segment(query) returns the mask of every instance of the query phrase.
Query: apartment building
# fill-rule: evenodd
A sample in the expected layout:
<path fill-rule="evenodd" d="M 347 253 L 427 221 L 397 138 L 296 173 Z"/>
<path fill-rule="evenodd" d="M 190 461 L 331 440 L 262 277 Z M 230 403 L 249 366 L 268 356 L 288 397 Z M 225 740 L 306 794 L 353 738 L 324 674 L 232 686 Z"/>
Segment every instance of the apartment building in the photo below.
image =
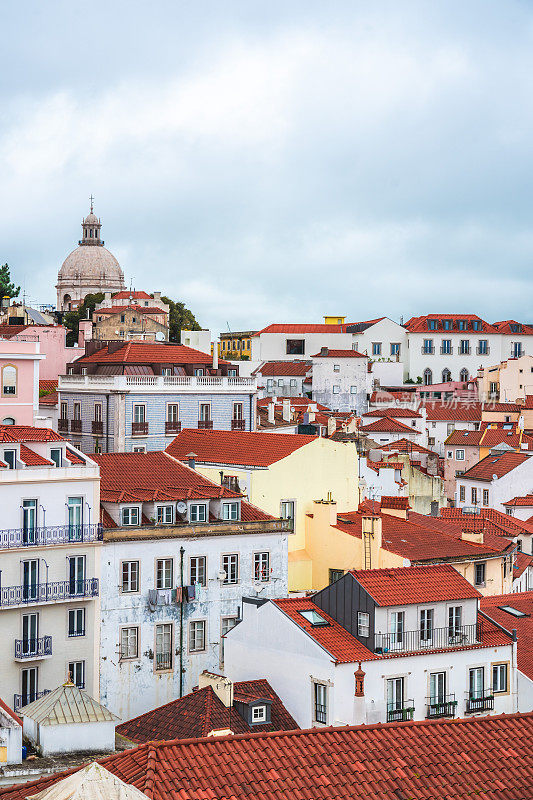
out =
<path fill-rule="evenodd" d="M 351 571 L 312 597 L 269 600 L 260 605 L 243 602 L 243 620 L 228 633 L 226 644 L 226 671 L 231 680 L 245 680 L 261 664 L 262 674 L 275 688 L 288 710 L 302 728 L 444 718 L 468 717 L 472 715 L 510 713 L 517 710 L 516 638 L 483 615 L 479 609 L 480 593 L 449 564 L 388 569 Z"/>
<path fill-rule="evenodd" d="M 39 371 L 40 363 L 45 357 L 40 351 L 40 344 L 36 341 L 20 341 L 16 339 L 6 339 L 0 338 L 0 425 L 27 425 L 32 426 L 35 418 L 39 411 Z"/>
<path fill-rule="evenodd" d="M 531 455 L 510 451 L 504 447 L 491 450 L 490 454 L 456 478 L 455 503 L 457 507 L 492 508 L 498 511 L 505 511 L 504 503 L 511 497 L 517 494 L 528 494 L 533 486 L 533 461 Z"/>
<path fill-rule="evenodd" d="M 361 414 L 366 411 L 370 394 L 370 380 L 368 368 L 369 361 L 368 357 L 352 349 L 344 350 L 323 348 L 312 356 L 312 400 L 325 405 L 331 410 Z"/>
<path fill-rule="evenodd" d="M 180 345 L 139 342 L 91 342 L 87 354 L 69 366 L 69 374 L 60 376 L 58 390 L 60 414 L 57 427 L 83 452 L 139 452 L 164 449 L 182 428 L 234 430 L 254 430 L 255 424 L 256 378 L 238 376 L 238 367 L 223 361 L 219 363 L 206 354 Z"/>
<path fill-rule="evenodd" d="M 263 363 L 253 371 L 252 375 L 258 378 L 258 394 L 260 398 L 269 397 L 288 397 L 301 396 L 311 389 L 312 363 L 307 360 L 297 360 L 293 361 L 272 361 Z"/>
<path fill-rule="evenodd" d="M 106 292 L 103 302 L 95 306 L 93 317 L 94 328 L 92 334 L 96 340 L 112 340 L 161 341 L 168 340 L 169 332 L 169 315 L 170 307 L 161 300 L 161 292 L 155 292 L 151 295 L 143 291 L 129 291 L 125 290 L 114 294 Z"/>
<path fill-rule="evenodd" d="M 0 682 L 3 697 L 17 710 L 63 682 L 69 672 L 76 684 L 98 698 L 99 690 L 98 638 L 101 529 L 99 523 L 99 468 L 94 462 L 73 448 L 51 429 L 20 426 L 0 427 L 0 507 L 2 511 L 2 526 L 0 530 L 0 637 L 5 652 L 0 662 Z"/>
<path fill-rule="evenodd" d="M 255 599 L 287 595 L 287 542 L 291 526 L 289 521 L 276 518 L 245 501 L 237 489 L 210 482 L 198 472 L 164 452 L 102 454 L 94 457 L 100 468 L 103 536 L 100 658 L 101 662 L 100 693 L 103 704 L 125 720 L 190 692 L 204 670 L 220 673 L 224 666 L 224 635 L 238 620 L 243 596 Z"/>

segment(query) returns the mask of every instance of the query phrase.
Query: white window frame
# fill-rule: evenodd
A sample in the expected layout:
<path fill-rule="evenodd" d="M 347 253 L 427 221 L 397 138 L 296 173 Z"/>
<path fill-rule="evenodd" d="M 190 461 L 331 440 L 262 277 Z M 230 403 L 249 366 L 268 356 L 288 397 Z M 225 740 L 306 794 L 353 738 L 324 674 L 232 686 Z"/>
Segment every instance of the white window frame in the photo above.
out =
<path fill-rule="evenodd" d="M 204 523 L 208 521 L 208 503 L 189 503 L 189 522 L 194 523 Z M 205 518 L 201 519 L 202 514 L 198 513 L 197 509 L 203 509 L 203 515 Z"/>
<path fill-rule="evenodd" d="M 189 622 L 188 641 L 188 653 L 202 653 L 206 651 L 207 643 L 207 624 L 205 619 L 200 620 L 192 620 Z"/>
<path fill-rule="evenodd" d="M 173 670 L 174 663 L 173 648 L 174 632 L 172 623 L 159 623 L 155 625 L 154 634 L 154 671 L 158 673 L 165 672 L 169 672 Z M 169 665 L 157 668 L 157 655 L 164 656 L 168 656 Z M 158 642 L 162 643 L 163 647 L 158 647 Z M 165 646 L 167 638 L 168 640 L 168 647 Z"/>
<path fill-rule="evenodd" d="M 171 504 L 167 504 L 163 505 L 157 505 L 156 510 L 156 516 L 157 524 L 161 524 L 165 525 L 174 524 L 174 506 Z"/>
<path fill-rule="evenodd" d="M 333 385 L 333 394 L 339 394 L 340 392 L 340 385 Z"/>
<path fill-rule="evenodd" d="M 165 590 L 172 589 L 174 570 L 174 565 L 172 556 L 167 558 L 159 558 L 155 560 L 155 586 L 157 590 Z"/>
<path fill-rule="evenodd" d="M 139 626 L 127 626 L 119 628 L 119 661 L 129 661 L 139 659 L 139 650 L 140 630 Z"/>
<path fill-rule="evenodd" d="M 221 560 L 221 570 L 225 572 L 226 576 L 223 582 L 223 585 L 238 585 L 240 576 L 239 574 L 240 566 L 239 561 L 240 561 L 238 553 L 227 553 L 222 555 Z"/>
<path fill-rule="evenodd" d="M 456 449 L 455 454 L 455 459 L 458 461 L 464 461 L 465 459 L 465 453 L 464 449 Z"/>
<path fill-rule="evenodd" d="M 357 618 L 357 625 L 358 635 L 364 638 L 368 638 L 370 635 L 370 614 L 367 612 L 358 611 Z"/>
<path fill-rule="evenodd" d="M 139 593 L 140 589 L 140 560 L 123 560 L 121 563 L 121 593 L 128 594 Z M 134 568 L 133 565 L 137 565 Z"/>
<path fill-rule="evenodd" d="M 266 705 L 254 705 L 251 709 L 251 724 L 263 724 L 267 722 L 267 709 Z"/>
<path fill-rule="evenodd" d="M 240 519 L 239 506 L 239 502 L 235 501 L 236 502 L 222 502 L 222 520 L 227 521 L 237 521 Z"/>
<path fill-rule="evenodd" d="M 121 526 L 139 526 L 141 516 L 140 507 L 136 505 L 126 506 L 121 507 Z"/>
<path fill-rule="evenodd" d="M 270 551 L 262 551 L 260 552 L 254 552 L 253 556 L 254 560 L 254 581 L 263 582 L 270 582 Z"/>
<path fill-rule="evenodd" d="M 86 616 L 84 607 L 79 607 L 77 608 L 68 609 L 67 618 L 67 638 L 77 638 L 86 635 Z M 72 627 L 72 633 L 71 630 L 71 618 L 75 621 Z M 81 625 L 78 624 L 81 618 Z"/>
<path fill-rule="evenodd" d="M 492 693 L 505 694 L 509 692 L 509 665 L 507 661 L 503 663 L 498 663 L 492 664 Z M 505 686 L 501 689 L 502 685 L 501 676 L 503 672 L 505 679 Z M 497 675 L 497 683 L 495 680 L 495 675 Z"/>
<path fill-rule="evenodd" d="M 76 660 L 68 663 L 68 671 L 71 676 L 71 679 L 73 683 L 81 688 L 85 687 L 86 676 L 85 661 L 83 660 Z M 78 679 L 81 675 L 81 680 Z"/>
<path fill-rule="evenodd" d="M 190 583 L 193 584 L 197 583 L 202 586 L 207 586 L 207 558 L 204 554 L 199 556 L 191 556 L 189 560 L 189 575 Z M 202 579 L 199 581 L 199 575 Z"/>

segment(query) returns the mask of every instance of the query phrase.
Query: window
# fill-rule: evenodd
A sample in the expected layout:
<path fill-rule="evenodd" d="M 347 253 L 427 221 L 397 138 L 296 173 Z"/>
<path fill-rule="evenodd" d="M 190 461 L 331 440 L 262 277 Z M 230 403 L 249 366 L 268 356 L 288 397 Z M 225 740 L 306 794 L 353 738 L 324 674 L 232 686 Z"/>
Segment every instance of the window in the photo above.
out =
<path fill-rule="evenodd" d="M 12 417 L 4 417 L 2 421 L 2 425 L 15 425 L 15 419 Z"/>
<path fill-rule="evenodd" d="M 267 391 L 273 391 L 274 383 L 273 379 L 269 378 L 268 380 L 267 378 Z"/>
<path fill-rule="evenodd" d="M 269 552 L 261 552 L 257 553 L 254 553 L 254 581 L 268 582 L 270 578 L 270 556 Z"/>
<path fill-rule="evenodd" d="M 23 540 L 23 544 L 33 544 L 36 542 L 37 510 L 37 499 L 27 499 L 22 501 Z"/>
<path fill-rule="evenodd" d="M 146 451 L 146 446 L 144 445 L 137 445 L 133 447 L 133 452 L 136 453 L 145 453 Z"/>
<path fill-rule="evenodd" d="M 126 318 L 125 319 L 125 314 L 121 314 L 120 318 L 120 322 L 123 323 L 124 323 Z"/>
<path fill-rule="evenodd" d="M 263 723 L 267 721 L 267 710 L 265 705 L 257 705 L 252 707 L 252 717 L 251 721 L 253 725 L 254 724 Z"/>
<path fill-rule="evenodd" d="M 139 561 L 124 561 L 122 564 L 122 568 L 121 591 L 125 593 L 139 592 Z"/>
<path fill-rule="evenodd" d="M 85 556 L 81 555 L 68 557 L 67 561 L 68 563 L 69 589 L 70 595 L 83 595 L 85 587 L 85 579 L 86 569 Z"/>
<path fill-rule="evenodd" d="M 460 502 L 464 502 L 465 501 L 466 489 L 464 485 L 460 485 L 459 488 L 459 498 Z"/>
<path fill-rule="evenodd" d="M 446 368 L 442 372 L 442 381 L 443 383 L 452 381 L 451 380 L 451 374 L 450 370 Z"/>
<path fill-rule="evenodd" d="M 60 448 L 51 448 L 50 453 L 50 460 L 54 463 L 56 467 L 60 467 L 62 462 L 62 456 Z"/>
<path fill-rule="evenodd" d="M 224 475 L 221 480 L 221 485 L 226 487 L 236 492 L 240 493 L 239 480 L 238 476 L 228 475 Z"/>
<path fill-rule="evenodd" d="M 457 449 L 455 452 L 455 456 L 456 460 L 465 460 L 465 453 L 464 449 Z"/>
<path fill-rule="evenodd" d="M 195 368 L 194 371 L 194 375 L 197 376 L 204 376 L 204 369 L 202 368 Z"/>
<path fill-rule="evenodd" d="M 333 394 L 339 394 L 340 392 L 340 385 L 333 385 Z"/>
<path fill-rule="evenodd" d="M 244 419 L 243 408 L 243 403 L 241 402 L 234 402 L 233 405 L 233 419 L 236 420 L 242 420 Z"/>
<path fill-rule="evenodd" d="M 173 666 L 172 649 L 172 624 L 168 623 L 164 624 L 157 624 L 155 627 L 155 671 L 162 671 L 171 670 Z"/>
<path fill-rule="evenodd" d="M 472 487 L 471 490 L 471 501 L 473 505 L 477 504 L 477 489 L 476 487 Z"/>
<path fill-rule="evenodd" d="M 66 401 L 62 401 L 61 403 L 60 418 L 63 419 L 67 419 L 68 417 L 68 404 Z"/>
<path fill-rule="evenodd" d="M 442 328 L 445 330 L 451 330 L 452 328 L 452 321 L 448 319 L 444 320 L 442 320 Z"/>
<path fill-rule="evenodd" d="M 223 555 L 222 560 L 222 571 L 225 572 L 225 577 L 223 583 L 226 585 L 233 584 L 237 584 L 239 580 L 239 558 L 238 554 L 229 554 L 227 555 Z"/>
<path fill-rule="evenodd" d="M 68 514 L 69 540 L 73 541 L 81 539 L 83 519 L 83 498 L 79 497 L 69 497 L 67 502 Z"/>
<path fill-rule="evenodd" d="M 400 343 L 391 343 L 390 346 L 390 355 L 393 356 L 400 355 Z"/>
<path fill-rule="evenodd" d="M 449 607 L 448 612 L 448 637 L 453 638 L 460 636 L 461 632 L 462 624 L 462 606 L 458 606 L 454 607 Z"/>
<path fill-rule="evenodd" d="M 326 685 L 319 683 L 313 683 L 314 703 L 314 720 L 316 723 L 323 724 L 327 724 L 327 689 Z"/>
<path fill-rule="evenodd" d="M 516 343 L 512 343 L 512 357 L 517 358 L 521 357 L 522 353 L 522 344 L 518 342 L 514 342 Z"/>
<path fill-rule="evenodd" d="M 446 672 L 437 672 L 435 673 L 430 673 L 430 705 L 443 704 L 446 700 Z"/>
<path fill-rule="evenodd" d="M 344 571 L 340 569 L 334 569 L 330 568 L 329 571 L 329 584 L 331 585 L 344 576 Z"/>
<path fill-rule="evenodd" d="M 358 636 L 367 638 L 370 634 L 370 617 L 369 613 L 359 611 L 357 617 L 358 632 Z"/>
<path fill-rule="evenodd" d="M 72 681 L 77 687 L 81 689 L 85 688 L 85 661 L 74 661 L 68 663 L 68 670 Z"/>
<path fill-rule="evenodd" d="M 175 423 L 179 421 L 179 405 L 176 403 L 171 403 L 167 405 L 167 421 L 170 422 Z"/>
<path fill-rule="evenodd" d="M 7 365 L 2 368 L 2 396 L 15 396 L 17 393 L 17 370 L 15 366 Z"/>
<path fill-rule="evenodd" d="M 286 354 L 297 355 L 303 355 L 305 352 L 305 340 L 301 339 L 286 339 Z"/>
<path fill-rule="evenodd" d="M 70 637 L 85 636 L 85 608 L 77 608 L 75 609 L 69 609 L 68 614 L 68 636 Z"/>
<path fill-rule="evenodd" d="M 191 621 L 189 624 L 189 652 L 202 652 L 206 649 L 205 634 L 205 630 L 206 624 L 204 619 L 199 621 Z"/>
<path fill-rule="evenodd" d="M 191 504 L 189 508 L 189 522 L 207 522 L 207 505 L 203 503 L 201 504 Z"/>
<path fill-rule="evenodd" d="M 462 382 L 467 382 L 469 379 L 469 370 L 465 368 L 462 368 L 459 375 L 459 380 Z"/>
<path fill-rule="evenodd" d="M 460 340 L 459 347 L 459 354 L 464 355 L 469 354 L 470 350 L 469 340 Z"/>
<path fill-rule="evenodd" d="M 484 667 L 477 667 L 469 670 L 469 695 L 471 699 L 482 699 L 484 692 Z"/>
<path fill-rule="evenodd" d="M 427 323 L 429 331 L 430 330 L 437 330 L 438 321 L 434 319 L 430 319 Z"/>
<path fill-rule="evenodd" d="M 340 372 L 340 365 L 336 364 L 334 364 L 333 369 L 334 372 Z"/>
<path fill-rule="evenodd" d="M 279 387 L 283 387 L 284 383 L 284 382 L 283 378 L 279 378 L 277 381 L 278 388 Z"/>
<path fill-rule="evenodd" d="M 25 705 L 37 699 L 38 685 L 38 667 L 31 667 L 21 670 L 21 679 L 22 705 Z"/>
<path fill-rule="evenodd" d="M 424 339 L 423 342 L 423 353 L 426 354 L 431 354 L 434 352 L 433 341 L 432 339 Z"/>
<path fill-rule="evenodd" d="M 423 378 L 424 385 L 431 385 L 432 383 L 432 371 L 428 368 L 424 369 Z"/>
<path fill-rule="evenodd" d="M 171 376 L 172 374 L 172 368 L 170 367 L 163 367 L 161 371 L 162 376 Z"/>
<path fill-rule="evenodd" d="M 199 419 L 204 422 L 209 422 L 211 419 L 211 407 L 209 403 L 199 403 Z"/>
<path fill-rule="evenodd" d="M 156 559 L 156 588 L 160 590 L 164 590 L 172 588 L 173 578 L 173 558 L 168 558 L 164 559 Z"/>
<path fill-rule="evenodd" d="M 487 355 L 488 353 L 488 340 L 479 340 L 478 347 L 478 354 L 481 355 Z"/>
<path fill-rule="evenodd" d="M 452 344 L 451 340 L 442 340 L 441 349 L 441 353 L 444 354 L 451 354 L 452 352 Z"/>
<path fill-rule="evenodd" d="M 401 720 L 402 716 L 396 717 L 393 712 L 402 712 L 403 716 L 404 701 L 404 681 L 403 676 L 399 678 L 387 679 L 387 721 L 393 721 L 397 719 Z"/>
<path fill-rule="evenodd" d="M 465 320 L 458 320 L 457 322 L 457 326 L 459 330 L 466 330 L 467 328 L 467 321 Z"/>
<path fill-rule="evenodd" d="M 483 504 L 484 506 L 488 506 L 489 504 L 489 490 L 487 489 L 483 489 Z"/>
<path fill-rule="evenodd" d="M 351 386 L 350 389 L 350 394 L 356 394 L 358 393 L 357 388 L 357 386 Z"/>
<path fill-rule="evenodd" d="M 139 506 L 130 506 L 128 507 L 123 507 L 121 510 L 121 524 L 124 526 L 139 526 Z"/>
<path fill-rule="evenodd" d="M 372 343 L 372 355 L 375 356 L 380 356 L 381 354 L 382 345 L 381 342 L 376 342 Z"/>
<path fill-rule="evenodd" d="M 529 615 L 525 612 L 521 611 L 511 606 L 498 606 L 500 609 L 516 617 L 522 617 L 527 616 Z"/>
<path fill-rule="evenodd" d="M 102 420 L 102 404 L 98 402 L 94 404 L 94 421 L 97 422 L 101 422 Z"/>
<path fill-rule="evenodd" d="M 423 644 L 427 644 L 432 641 L 434 624 L 434 609 L 422 609 L 420 612 L 420 639 Z"/>
<path fill-rule="evenodd" d="M 224 638 L 227 633 L 238 623 L 239 619 L 238 617 L 222 617 L 221 622 L 221 636 L 219 652 L 219 658 L 221 668 L 224 664 L 224 645 L 225 641 Z"/>
<path fill-rule="evenodd" d="M 133 417 L 134 423 L 138 424 L 146 422 L 146 405 L 136 404 L 133 407 Z"/>
<path fill-rule="evenodd" d="M 204 556 L 190 557 L 190 585 L 198 583 L 202 586 L 206 586 L 206 557 Z"/>
<path fill-rule="evenodd" d="M 16 469 L 17 455 L 17 451 L 12 449 L 4 450 L 2 459 L 7 465 L 8 469 Z"/>
<path fill-rule="evenodd" d="M 295 388 L 297 387 L 297 383 L 296 379 L 292 379 L 291 377 L 290 382 L 290 386 L 291 388 Z"/>
<path fill-rule="evenodd" d="M 238 520 L 239 518 L 239 502 L 234 502 L 232 503 L 222 503 L 222 519 L 227 521 Z"/>
<path fill-rule="evenodd" d="M 166 505 L 162 506 L 157 506 L 157 520 L 158 524 L 172 524 L 174 521 L 174 509 L 173 505 Z"/>
<path fill-rule="evenodd" d="M 73 407 L 73 416 L 74 420 L 80 421 L 81 419 L 81 403 L 77 402 L 74 402 Z"/>
<path fill-rule="evenodd" d="M 485 562 L 479 562 L 474 564 L 475 572 L 475 578 L 474 582 L 475 586 L 485 586 L 486 576 L 486 566 Z"/>
<path fill-rule="evenodd" d="M 282 500 L 280 504 L 280 515 L 281 519 L 285 519 L 294 521 L 295 511 L 295 501 Z"/>
<path fill-rule="evenodd" d="M 494 693 L 504 693 L 508 692 L 508 664 L 506 663 L 492 665 L 492 689 Z"/>
<path fill-rule="evenodd" d="M 120 639 L 119 660 L 124 660 L 135 659 L 139 657 L 139 629 L 136 625 L 129 627 L 125 627 L 120 630 Z"/>

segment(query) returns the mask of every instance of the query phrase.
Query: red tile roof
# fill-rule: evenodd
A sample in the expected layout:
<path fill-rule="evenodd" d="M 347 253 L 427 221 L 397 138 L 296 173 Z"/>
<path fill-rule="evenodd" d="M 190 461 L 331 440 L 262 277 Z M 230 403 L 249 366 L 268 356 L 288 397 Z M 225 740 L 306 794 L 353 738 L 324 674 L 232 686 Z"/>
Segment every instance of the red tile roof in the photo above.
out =
<path fill-rule="evenodd" d="M 76 453 L 69 447 L 67 445 L 66 452 L 66 457 L 70 462 L 74 464 L 85 465 L 87 462 L 80 456 Z"/>
<path fill-rule="evenodd" d="M 471 467 L 461 476 L 461 480 L 475 480 L 491 482 L 493 474 L 500 478 L 504 476 L 528 460 L 530 457 L 524 454 L 512 452 L 507 452 L 497 455 L 489 455 Z"/>
<path fill-rule="evenodd" d="M 495 327 L 483 320 L 475 314 L 431 314 L 410 318 L 403 326 L 412 333 L 441 333 L 452 334 L 457 333 L 461 334 L 472 333 L 498 333 Z M 449 331 L 442 326 L 442 320 L 452 320 L 452 327 Z M 480 330 L 474 330 L 469 321 L 476 321 L 481 323 Z M 467 321 L 467 330 L 459 330 L 458 321 Z M 437 329 L 430 329 L 428 323 L 429 320 L 437 321 Z"/>
<path fill-rule="evenodd" d="M 409 497 L 382 496 L 380 504 L 382 509 L 391 509 L 406 510 L 410 508 L 409 501 Z"/>
<path fill-rule="evenodd" d="M 515 537 L 521 532 L 533 534 L 533 527 L 529 521 L 524 521 L 491 508 L 480 508 L 475 515 L 469 513 L 465 514 L 461 508 L 440 508 L 441 518 L 447 520 L 453 520 L 464 525 L 465 521 L 481 518 L 490 524 L 490 530 L 501 535 Z"/>
<path fill-rule="evenodd" d="M 253 334 L 253 336 L 260 336 L 261 334 L 272 333 L 303 334 L 310 333 L 344 333 L 346 325 L 312 324 L 285 324 L 272 324 Z"/>
<path fill-rule="evenodd" d="M 391 452 L 414 453 L 416 452 L 436 455 L 435 452 L 421 445 L 404 438 L 379 447 L 380 450 Z M 413 428 L 408 430 L 414 430 Z"/>
<path fill-rule="evenodd" d="M 463 599 L 477 598 L 482 595 L 449 564 L 401 567 L 388 569 L 362 570 L 350 570 L 351 574 L 380 606 L 388 606 L 434 602 Z"/>
<path fill-rule="evenodd" d="M 143 291 L 133 291 L 123 290 L 112 295 L 113 300 L 122 299 L 129 299 L 131 295 L 132 299 L 144 299 L 149 300 L 153 299 L 150 294 Z"/>
<path fill-rule="evenodd" d="M 39 391 L 53 392 L 57 389 L 58 383 L 58 379 L 39 379 Z"/>
<path fill-rule="evenodd" d="M 524 572 L 528 568 L 533 566 L 533 556 L 527 554 L 521 551 L 516 552 L 514 557 L 513 574 L 513 578 L 517 578 L 521 576 Z"/>
<path fill-rule="evenodd" d="M 396 418 L 420 418 L 423 416 L 416 411 L 411 409 L 400 407 L 389 407 L 381 409 L 376 409 L 363 413 L 364 418 L 368 417 L 377 418 L 385 417 Z"/>
<path fill-rule="evenodd" d="M 57 391 L 54 391 L 40 397 L 39 398 L 39 405 L 56 406 L 58 402 L 58 395 Z"/>
<path fill-rule="evenodd" d="M 484 433 L 484 429 L 476 431 L 472 431 L 463 429 L 455 429 L 448 437 L 445 441 L 445 445 L 463 446 L 470 446 L 479 447 L 482 438 Z"/>
<path fill-rule="evenodd" d="M 452 421 L 475 422 L 480 422 L 482 417 L 482 404 L 478 402 L 470 402 L 467 400 L 453 400 L 445 402 L 428 401 L 423 404 L 426 410 L 426 419 L 429 421 Z"/>
<path fill-rule="evenodd" d="M 533 327 L 523 323 L 519 323 L 514 320 L 505 320 L 507 321 L 494 322 L 493 326 L 500 334 L 517 336 L 518 335 L 533 335 Z M 521 327 L 519 330 L 512 330 L 512 325 Z"/>
<path fill-rule="evenodd" d="M 526 495 L 524 496 L 518 496 L 513 498 L 509 501 L 502 504 L 505 506 L 528 507 L 533 506 L 533 495 Z"/>
<path fill-rule="evenodd" d="M 250 726 L 235 708 L 227 708 L 215 693 L 211 686 L 207 686 L 152 710 L 118 726 L 115 732 L 136 743 L 174 739 L 187 739 L 207 736 L 213 730 L 229 729 L 236 733 L 261 732 L 299 729 L 297 723 L 289 713 L 266 679 L 259 679 L 234 683 L 234 700 L 249 697 L 270 699 L 272 703 L 271 708 L 271 722 L 267 724 Z"/>
<path fill-rule="evenodd" d="M 533 591 L 485 597 L 481 599 L 481 611 L 509 631 L 516 629 L 518 634 L 517 657 L 518 669 L 533 681 Z M 528 616 L 516 616 L 502 609 L 501 606 L 509 606 L 524 613 Z"/>
<path fill-rule="evenodd" d="M 303 377 L 310 373 L 312 369 L 311 363 L 307 361 L 302 360 L 298 361 L 275 361 L 265 362 L 255 369 L 251 375 L 256 375 L 260 373 L 263 377 L 276 376 L 286 376 Z"/>
<path fill-rule="evenodd" d="M 345 358 L 360 358 L 367 359 L 368 356 L 360 353 L 352 349 L 330 349 L 326 347 L 323 349 L 327 352 L 320 352 L 310 357 L 315 358 L 336 358 L 340 359 Z"/>
<path fill-rule="evenodd" d="M 316 641 L 321 647 L 331 654 L 337 663 L 351 663 L 363 660 L 367 661 L 379 658 L 347 631 L 334 619 L 321 609 L 317 608 L 316 604 L 309 598 L 285 598 L 271 601 L 285 614 Z M 319 613 L 329 624 L 325 626 L 314 626 L 299 612 L 311 610 Z"/>
<path fill-rule="evenodd" d="M 22 726 L 23 722 L 21 718 L 15 714 L 15 712 L 3 701 L 0 696 L 0 706 L 8 716 L 10 716 L 18 725 Z"/>
<path fill-rule="evenodd" d="M 134 786 L 153 800 L 277 800 L 431 800 L 470 800 L 475 797 L 481 800 L 530 800 L 533 771 L 533 713 L 457 719 L 319 728 L 289 732 L 285 731 L 144 744 L 139 747 L 105 757 L 98 762 L 120 779 Z M 0 797 L 6 800 L 25 800 L 76 772 L 80 767 L 66 772 L 49 774 L 36 781 L 17 784 L 0 791 Z"/>
<path fill-rule="evenodd" d="M 212 364 L 211 356 L 203 352 L 179 344 L 155 344 L 147 342 L 128 342 L 114 352 L 109 352 L 108 345 L 88 356 L 83 356 L 75 361 L 74 364 L 86 363 L 141 364 L 151 364 L 155 363 L 168 364 Z M 219 365 L 229 363 L 219 359 Z"/>
<path fill-rule="evenodd" d="M 12 426 L 0 426 L 0 442 L 8 443 L 21 442 L 32 442 L 65 441 L 63 437 L 58 434 L 50 428 L 45 428 L 26 426 L 10 425 Z"/>
<path fill-rule="evenodd" d="M 385 403 L 389 403 L 394 401 L 401 402 L 413 402 L 416 398 L 416 391 L 400 390 L 391 390 L 381 389 L 373 392 L 370 398 L 370 404 Z"/>
<path fill-rule="evenodd" d="M 483 412 L 515 413 L 519 413 L 522 409 L 521 405 L 515 403 L 499 402 L 488 402 L 483 404 Z"/>
<path fill-rule="evenodd" d="M 133 304 L 129 305 L 119 305 L 107 308 L 100 308 L 95 310 L 95 315 L 102 314 L 111 315 L 124 312 L 130 309 L 138 313 L 151 314 L 167 314 L 166 310 L 156 307 L 148 307 Z"/>
<path fill-rule="evenodd" d="M 298 449 L 316 441 L 316 437 L 296 434 L 272 434 L 259 432 L 224 431 L 184 429 L 167 448 L 167 452 L 178 459 L 185 459 L 190 452 L 196 453 L 198 463 L 234 464 L 266 467 L 289 456 Z"/>
<path fill-rule="evenodd" d="M 417 429 L 407 426 L 395 419 L 388 417 L 384 417 L 380 419 L 363 426 L 359 426 L 359 430 L 366 433 L 379 432 L 410 433 L 414 432 L 419 433 Z"/>
<path fill-rule="evenodd" d="M 28 448 L 24 444 L 20 444 L 20 460 L 27 466 L 55 466 L 53 462 Z"/>

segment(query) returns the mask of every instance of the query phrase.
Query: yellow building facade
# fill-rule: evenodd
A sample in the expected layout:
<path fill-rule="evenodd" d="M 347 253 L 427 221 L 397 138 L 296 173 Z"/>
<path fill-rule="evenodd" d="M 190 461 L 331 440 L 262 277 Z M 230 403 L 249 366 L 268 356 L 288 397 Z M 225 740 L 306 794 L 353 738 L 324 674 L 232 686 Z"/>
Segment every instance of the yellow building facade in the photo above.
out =
<path fill-rule="evenodd" d="M 228 332 L 220 334 L 220 340 L 218 344 L 218 353 L 220 358 L 227 359 L 240 359 L 249 360 L 251 357 L 251 337 L 257 332 L 253 331 L 244 331 L 240 332 Z"/>

